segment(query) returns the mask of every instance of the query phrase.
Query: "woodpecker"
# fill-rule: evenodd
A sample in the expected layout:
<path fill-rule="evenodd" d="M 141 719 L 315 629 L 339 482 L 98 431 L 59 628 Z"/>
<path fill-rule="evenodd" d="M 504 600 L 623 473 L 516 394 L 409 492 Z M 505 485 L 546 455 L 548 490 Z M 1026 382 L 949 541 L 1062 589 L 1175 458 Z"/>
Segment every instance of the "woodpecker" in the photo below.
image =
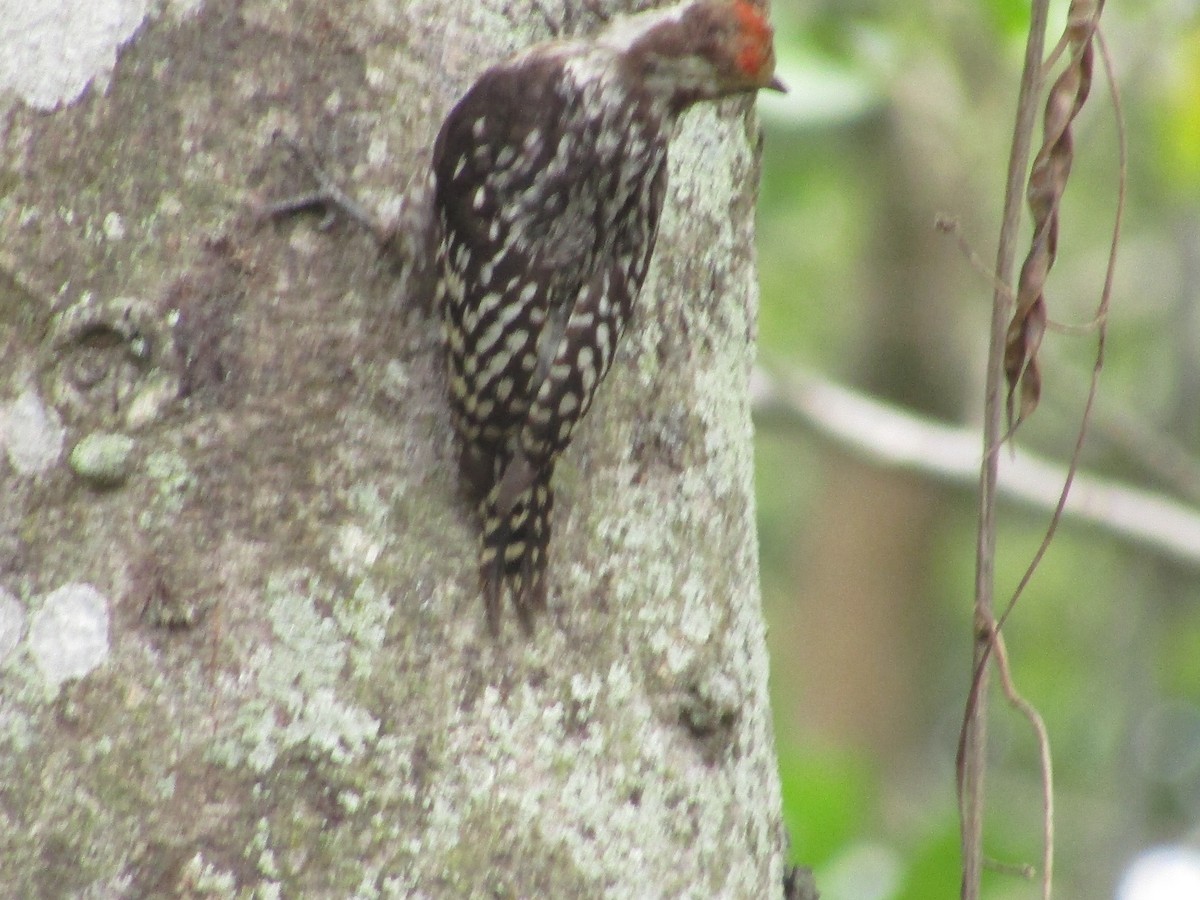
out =
<path fill-rule="evenodd" d="M 498 634 L 505 588 L 526 631 L 531 629 L 534 612 L 545 607 L 554 468 L 610 367 L 640 291 L 654 248 L 666 189 L 668 143 L 679 115 L 696 103 L 783 86 L 774 76 L 773 32 L 764 14 L 747 0 L 689 0 L 683 3 L 618 19 L 592 38 L 543 42 L 486 70 L 449 113 L 436 140 L 433 157 L 437 252 L 437 301 L 442 316 L 453 419 L 460 447 L 462 472 L 477 504 L 481 523 L 480 578 L 489 628 Z"/>

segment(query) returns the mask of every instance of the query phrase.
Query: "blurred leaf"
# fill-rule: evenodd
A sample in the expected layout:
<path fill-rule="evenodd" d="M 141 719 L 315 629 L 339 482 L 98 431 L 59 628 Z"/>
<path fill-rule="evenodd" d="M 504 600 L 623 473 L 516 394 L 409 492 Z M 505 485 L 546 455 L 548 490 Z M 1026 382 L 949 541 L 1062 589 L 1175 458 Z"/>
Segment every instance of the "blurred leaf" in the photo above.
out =
<path fill-rule="evenodd" d="M 987 0 L 985 6 L 990 18 L 1006 39 L 1019 38 L 1024 39 L 1029 25 L 1029 0 Z"/>
<path fill-rule="evenodd" d="M 1194 587 L 1178 599 L 1190 601 L 1189 606 L 1183 606 L 1174 613 L 1174 619 L 1165 634 L 1163 651 L 1162 678 L 1166 690 L 1177 695 L 1200 699 L 1200 600 L 1199 591 Z"/>
<path fill-rule="evenodd" d="M 859 842 L 851 845 L 818 874 L 820 895 L 825 900 L 894 900 L 904 866 L 898 853 L 891 847 L 880 843 L 868 842 Z"/>
<path fill-rule="evenodd" d="M 854 332 L 860 291 L 856 283 L 863 273 L 859 259 L 867 219 L 872 211 L 866 206 L 861 187 L 862 176 L 846 164 L 854 151 L 847 143 L 827 135 L 815 137 L 771 129 L 767 136 L 764 173 L 761 191 L 759 229 L 761 303 L 759 328 L 760 348 L 785 358 L 801 358 L 832 366 L 840 359 L 847 337 Z"/>
<path fill-rule="evenodd" d="M 815 56 L 785 55 L 779 62 L 777 73 L 789 90 L 786 94 L 765 93 L 759 98 L 758 108 L 765 121 L 772 126 L 803 127 L 844 123 L 860 118 L 878 106 L 883 98 L 878 88 L 862 71 L 835 64 Z"/>
<path fill-rule="evenodd" d="M 914 848 L 910 856 L 910 864 L 901 889 L 894 900 L 926 900 L 938 897 L 953 897 L 958 895 L 961 859 L 960 844 L 957 818 L 950 818 L 940 824 L 923 842 Z"/>
<path fill-rule="evenodd" d="M 1181 36 L 1177 44 L 1177 65 L 1168 76 L 1162 94 L 1163 100 L 1159 115 L 1163 169 L 1169 179 L 1180 191 L 1194 196 L 1200 192 L 1200 87 L 1200 28 L 1194 28 Z"/>
<path fill-rule="evenodd" d="M 846 753 L 820 753 L 795 750 L 780 759 L 784 819 L 791 836 L 792 861 L 815 868 L 832 857 L 852 840 L 863 834 L 876 792 L 874 773 L 866 763 Z"/>
<path fill-rule="evenodd" d="M 841 377 L 866 355 L 867 337 L 890 326 L 892 312 L 914 302 L 909 258 L 879 258 L 876 237 L 909 206 L 932 220 L 946 199 L 991 197 L 978 212 L 981 221 L 997 221 L 1029 0 L 989 0 L 976 4 L 883 4 L 873 0 L 815 0 L 802 4 L 777 3 L 779 53 L 796 107 L 764 108 L 764 168 L 758 213 L 761 298 L 758 339 L 765 365 L 799 363 Z M 1017 685 L 1047 720 L 1054 756 L 1059 838 L 1055 897 L 1113 897 L 1121 860 L 1150 839 L 1195 833 L 1200 818 L 1193 732 L 1166 741 L 1146 711 L 1176 703 L 1200 709 L 1200 583 L 1194 570 L 1161 574 L 1157 560 L 1079 525 L 1065 523 L 1005 630 Z M 793 858 L 817 868 L 817 879 L 858 866 L 856 848 L 887 847 L 902 861 L 899 899 L 957 897 L 960 857 L 951 764 L 969 665 L 976 515 L 971 497 L 954 494 L 929 541 L 927 603 L 920 618 L 901 622 L 902 603 L 879 612 L 931 636 L 917 678 L 921 703 L 910 711 L 924 732 L 915 746 L 860 749 L 915 763 L 907 770 L 861 754 L 846 760 L 787 743 L 805 717 L 804 693 L 824 684 L 787 655 L 795 649 L 772 645 L 786 820 L 793 831 Z M 1192 425 L 1196 406 L 1192 288 L 1196 282 L 1196 212 L 1200 207 L 1200 5 L 1188 1 L 1114 6 L 1108 28 L 1129 125 L 1129 199 L 1102 391 L 1165 430 Z M 828 524 L 822 504 L 828 447 L 803 431 L 759 420 L 757 475 L 764 601 L 776 638 L 812 624 L 798 606 L 811 540 Z M 1098 84 L 1079 129 L 1072 188 L 1061 199 L 1065 244 L 1050 288 L 1053 320 L 1087 322 L 1104 272 L 1114 200 L 1115 151 L 1107 87 Z M 1036 747 L 1024 719 L 997 703 L 991 722 L 987 856 L 1024 865 L 1038 860 L 1040 795 Z M 1058 372 L 1065 365 L 1090 373 L 1096 339 L 1052 333 L 1044 414 L 1027 423 L 1021 442 L 1060 458 L 1071 450 L 1082 394 Z M 1045 533 L 1047 515 L 1004 503 L 995 572 L 998 602 L 1006 602 Z M 944 145 L 966 165 L 942 167 L 931 154 L 926 181 L 904 197 L 885 178 L 898 153 Z M 973 393 L 983 368 L 986 308 L 964 297 L 970 308 L 946 340 L 962 342 Z M 1089 461 L 1114 477 L 1134 479 L 1144 471 L 1097 427 L 1088 442 Z M 988 872 L 984 889 L 989 900 L 1036 897 L 1039 888 L 1012 874 Z M 986 225 L 978 224 L 971 240 L 987 266 L 990 253 Z M 1055 36 L 1065 23 L 1069 0 L 1053 0 L 1051 20 Z M 918 262 L 928 266 L 966 266 L 949 251 Z M 893 306 L 874 306 L 872 292 L 890 289 Z M 863 565 L 876 566 L 874 545 L 859 545 Z M 1167 782 L 1162 759 L 1172 760 L 1182 774 Z M 1162 754 L 1141 749 L 1161 739 Z M 974 399 L 962 415 L 978 418 Z"/>

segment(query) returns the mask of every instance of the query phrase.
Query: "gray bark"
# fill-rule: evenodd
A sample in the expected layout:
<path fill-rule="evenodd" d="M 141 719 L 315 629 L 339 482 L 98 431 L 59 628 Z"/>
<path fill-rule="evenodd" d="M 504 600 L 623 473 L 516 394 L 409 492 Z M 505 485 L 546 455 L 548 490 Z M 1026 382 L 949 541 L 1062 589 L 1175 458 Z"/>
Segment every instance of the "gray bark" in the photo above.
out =
<path fill-rule="evenodd" d="M 564 13 L 519 0 L 423 0 L 355 6 L 211 2 L 134 21 L 113 69 L 77 98 L 64 88 L 58 108 L 6 81 L 0 193 L 0 871 L 12 896 L 779 896 L 783 882 L 783 841 L 757 580 L 747 383 L 756 321 L 752 221 L 758 152 L 753 108 L 739 101 L 689 114 L 672 146 L 672 187 L 649 285 L 612 373 L 559 471 L 549 610 L 530 639 L 509 618 L 499 641 L 487 635 L 476 579 L 477 526 L 460 490 L 418 228 L 431 141 L 448 106 L 487 62 L 556 30 L 587 31 L 599 24 L 596 11 Z M 320 231 L 315 217 L 261 224 L 253 203 L 310 186 L 272 136 L 276 131 L 315 143 L 351 193 L 398 227 L 399 268 L 348 224 Z"/>

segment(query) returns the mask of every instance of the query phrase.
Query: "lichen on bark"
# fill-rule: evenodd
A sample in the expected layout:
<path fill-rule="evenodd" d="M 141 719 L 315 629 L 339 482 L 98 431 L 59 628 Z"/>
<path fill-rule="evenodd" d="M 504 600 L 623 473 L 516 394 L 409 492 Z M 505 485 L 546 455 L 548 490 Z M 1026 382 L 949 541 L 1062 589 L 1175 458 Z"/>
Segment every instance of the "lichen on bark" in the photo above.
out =
<path fill-rule="evenodd" d="M 672 146 L 672 191 L 647 291 L 607 383 L 560 470 L 549 609 L 532 639 L 512 628 L 495 641 L 486 632 L 474 569 L 478 528 L 458 487 L 437 327 L 419 277 L 401 280 L 367 235 L 310 218 L 265 225 L 253 216 L 254 201 L 304 187 L 275 131 L 314 143 L 344 185 L 409 228 L 420 205 L 431 140 L 447 107 L 487 61 L 558 29 L 593 29 L 600 4 L 570 4 L 558 22 L 539 3 L 435 0 L 334 10 L 323 4 L 210 2 L 147 21 L 121 50 L 112 78 L 51 115 L 8 102 L 0 151 L 0 404 L 36 403 L 43 414 L 33 445 L 10 442 L 0 463 L 0 596 L 6 637 L 18 635 L 0 662 L 0 778 L 7 826 L 0 830 L 6 888 L 26 896 L 777 896 L 783 851 L 758 594 L 747 391 L 757 297 L 753 286 L 754 113 L 744 103 L 694 112 Z M 36 666 L 28 625 L 63 586 L 89 584 L 104 598 L 108 617 L 105 656 L 84 674 L 51 687 Z M 93 480 L 68 455 L 90 434 L 122 449 L 121 479 Z M 12 446 L 42 448 L 31 468 L 12 462 Z"/>

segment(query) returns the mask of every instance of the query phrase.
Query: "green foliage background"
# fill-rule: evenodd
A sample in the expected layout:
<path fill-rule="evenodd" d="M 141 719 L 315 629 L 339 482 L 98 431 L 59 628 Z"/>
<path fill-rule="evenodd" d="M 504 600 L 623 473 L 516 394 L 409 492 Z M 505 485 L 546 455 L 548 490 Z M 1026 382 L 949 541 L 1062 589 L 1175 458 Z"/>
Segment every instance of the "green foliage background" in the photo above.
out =
<path fill-rule="evenodd" d="M 935 215 L 952 216 L 981 260 L 993 259 L 1029 7 L 1017 0 L 974 3 L 775 0 L 777 43 L 789 97 L 759 101 L 767 133 L 760 207 L 761 361 L 768 371 L 809 370 L 928 416 L 962 424 L 979 422 L 991 288 L 948 237 L 933 234 Z M 848 600 L 812 574 L 831 564 L 829 540 L 846 491 L 830 496 L 846 452 L 807 428 L 765 417 L 758 422 L 759 519 L 785 806 L 795 860 L 814 867 L 823 898 L 898 900 L 958 896 L 959 857 L 953 762 L 969 667 L 975 524 L 974 492 L 895 473 L 930 512 L 912 518 L 921 535 L 907 561 L 915 574 L 871 613 L 914 639 L 875 645 L 871 660 L 844 658 L 835 668 L 807 669 L 798 641 L 819 611 Z M 1158 844 L 1200 845 L 1200 570 L 1068 519 L 1005 631 L 1018 687 L 1045 717 L 1053 747 L 1056 795 L 1056 898 L 1115 897 L 1122 872 L 1141 851 Z M 1129 192 L 1099 405 L 1082 466 L 1092 475 L 1162 493 L 1200 510 L 1200 55 L 1198 4 L 1108 2 L 1103 19 L 1128 122 Z M 1103 280 L 1115 204 L 1117 145 L 1111 100 L 1099 66 L 1090 99 L 1076 125 L 1075 164 L 1063 206 L 1059 258 L 1047 284 L 1051 319 L 1076 325 L 1091 321 Z M 987 856 L 1007 865 L 1036 865 L 1040 857 L 1040 792 L 1035 745 L 1028 726 L 997 699 L 992 710 Z M 1096 348 L 1095 334 L 1050 333 L 1045 344 L 1043 405 L 1019 435 L 1020 447 L 1065 462 L 1073 445 Z M 1002 507 L 996 595 L 1008 598 L 1041 540 L 1049 513 L 1008 504 Z M 881 675 L 905 682 L 880 686 L 908 700 L 882 717 L 895 723 L 894 737 L 880 729 L 878 710 L 839 705 L 831 717 L 818 701 L 844 681 Z M 989 872 L 988 898 L 1040 897 L 1038 885 L 1013 874 Z M 877 562 L 870 529 L 843 534 L 844 557 L 868 569 Z M 1153 459 L 1163 445 L 1183 451 L 1185 466 L 1172 479 Z M 1054 46 L 1066 19 L 1066 2 L 1055 4 L 1047 45 Z"/>

